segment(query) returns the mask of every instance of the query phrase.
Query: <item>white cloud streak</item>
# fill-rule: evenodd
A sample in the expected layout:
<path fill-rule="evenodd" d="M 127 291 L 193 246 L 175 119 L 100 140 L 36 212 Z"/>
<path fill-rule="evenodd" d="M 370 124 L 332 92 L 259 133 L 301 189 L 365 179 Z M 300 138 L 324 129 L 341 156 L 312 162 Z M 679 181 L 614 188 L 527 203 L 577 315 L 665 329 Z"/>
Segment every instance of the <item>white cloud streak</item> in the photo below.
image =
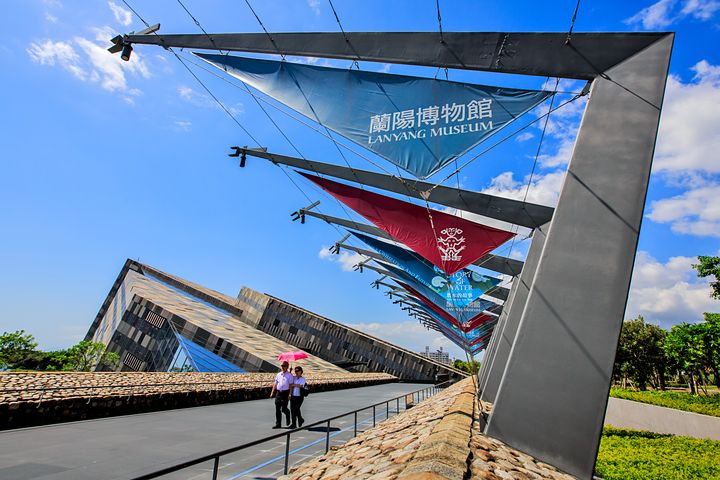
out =
<path fill-rule="evenodd" d="M 444 351 L 448 351 L 450 355 L 460 359 L 465 360 L 465 353 L 448 339 L 439 333 L 428 329 L 416 321 L 409 321 L 391 322 L 376 322 L 353 324 L 349 326 L 407 349 L 416 352 L 420 352 L 425 350 L 425 346 L 429 346 L 432 352 L 442 347 Z"/>
<path fill-rule="evenodd" d="M 702 21 L 709 21 L 720 8 L 720 1 L 716 0 L 687 0 L 683 1 L 673 0 L 661 0 L 641 10 L 637 13 L 623 22 L 629 25 L 634 25 L 641 26 L 646 29 L 654 29 L 666 27 L 674 23 L 689 17 Z"/>
<path fill-rule="evenodd" d="M 711 289 L 707 279 L 698 279 L 691 265 L 697 262 L 697 258 L 679 256 L 670 258 L 663 264 L 647 252 L 639 251 L 636 259 L 626 313 L 626 318 L 634 318 L 641 313 L 649 323 L 658 323 L 665 328 L 683 322 L 696 322 L 701 320 L 704 312 L 717 311 L 720 306 L 720 302 L 710 298 Z"/>
<path fill-rule="evenodd" d="M 129 26 L 132 21 L 132 13 L 128 10 L 117 4 L 109 0 L 108 5 L 112 12 L 116 22 L 123 26 Z"/>
<path fill-rule="evenodd" d="M 320 15 L 320 0 L 307 0 L 307 3 L 310 8 L 316 15 Z"/>
<path fill-rule="evenodd" d="M 714 173 L 720 173 L 720 157 L 717 153 L 720 149 L 720 109 L 716 107 L 720 104 L 720 66 L 713 65 L 703 59 L 691 68 L 695 73 L 692 83 L 684 83 L 675 75 L 669 77 L 660 125 L 658 140 L 654 163 L 654 170 L 662 172 L 692 171 Z"/>
<path fill-rule="evenodd" d="M 670 224 L 673 232 L 698 236 L 710 236 L 720 238 L 720 202 L 716 199 L 720 198 L 720 184 L 710 184 L 702 187 L 693 189 L 671 198 L 653 201 L 650 206 L 650 211 L 646 216 L 655 222 Z"/>
<path fill-rule="evenodd" d="M 334 254 L 329 251 L 330 246 L 323 246 L 318 253 L 318 257 L 322 260 L 338 263 L 341 267 L 343 271 L 353 271 L 355 265 L 364 260 L 365 257 L 355 252 L 350 252 L 343 250 L 338 255 Z"/>
<path fill-rule="evenodd" d="M 105 91 L 121 93 L 125 101 L 130 104 L 134 102 L 133 98 L 143 94 L 140 89 L 128 86 L 128 74 L 135 77 L 147 78 L 151 76 L 149 69 L 140 55 L 135 54 L 131 62 L 124 62 L 116 55 L 108 53 L 105 46 L 98 43 L 104 42 L 113 35 L 113 30 L 109 27 L 95 28 L 96 37 L 95 41 L 79 36 L 74 38 L 70 41 L 56 41 L 48 39 L 36 42 L 31 42 L 26 50 L 31 60 L 39 65 L 50 66 L 57 66 L 69 72 L 76 78 L 84 82 L 99 84 Z"/>

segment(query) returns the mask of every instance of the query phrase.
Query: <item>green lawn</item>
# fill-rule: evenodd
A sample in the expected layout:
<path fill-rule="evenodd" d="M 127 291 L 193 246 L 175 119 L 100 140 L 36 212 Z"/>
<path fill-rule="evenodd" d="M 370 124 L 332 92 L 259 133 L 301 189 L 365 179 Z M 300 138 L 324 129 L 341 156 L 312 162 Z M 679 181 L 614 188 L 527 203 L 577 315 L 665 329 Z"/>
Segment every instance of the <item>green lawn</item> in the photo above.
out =
<path fill-rule="evenodd" d="M 720 479 L 720 442 L 631 430 L 605 427 L 603 433 L 596 465 L 597 474 L 605 480 L 665 480 Z"/>
<path fill-rule="evenodd" d="M 668 391 L 634 391 L 613 387 L 610 391 L 610 396 L 613 397 L 661 406 L 708 415 L 720 417 L 720 394 L 699 395 L 693 396 L 686 392 Z"/>

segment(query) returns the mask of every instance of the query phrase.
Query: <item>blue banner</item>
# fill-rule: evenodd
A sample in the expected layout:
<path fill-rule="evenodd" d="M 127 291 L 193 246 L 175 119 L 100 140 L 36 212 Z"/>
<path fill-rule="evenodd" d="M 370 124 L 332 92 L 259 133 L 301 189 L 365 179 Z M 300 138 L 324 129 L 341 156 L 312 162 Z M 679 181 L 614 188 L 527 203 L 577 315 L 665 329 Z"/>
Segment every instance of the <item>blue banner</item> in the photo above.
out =
<path fill-rule="evenodd" d="M 452 308 L 448 308 L 447 303 L 443 297 L 439 295 L 431 289 L 420 283 L 412 276 L 403 270 L 390 264 L 383 264 L 383 267 L 400 280 L 406 283 L 416 290 L 434 304 L 444 310 L 461 324 L 464 324 L 468 322 L 479 313 L 494 305 L 494 303 L 480 299 L 473 305 L 480 310 L 478 312 Z"/>
<path fill-rule="evenodd" d="M 458 311 L 476 314 L 482 312 L 494 304 L 480 299 L 480 296 L 500 283 L 500 279 L 494 278 L 466 268 L 459 271 L 448 277 L 445 273 L 414 252 L 361 233 L 350 232 L 376 251 L 390 262 L 396 265 L 413 277 L 419 283 L 444 299 L 437 304 L 447 311 Z M 432 297 L 434 302 L 437 297 Z"/>
<path fill-rule="evenodd" d="M 494 321 L 485 323 L 482 326 L 465 333 L 458 328 L 424 305 L 418 305 L 422 310 L 430 315 L 436 323 L 455 334 L 459 338 L 470 343 L 478 338 L 480 338 L 491 332 L 497 322 Z"/>
<path fill-rule="evenodd" d="M 201 58 L 311 119 L 324 125 L 348 139 L 372 151 L 421 179 L 425 179 L 548 97 L 550 92 L 504 88 L 446 81 L 434 79 L 291 63 L 214 54 L 195 53 Z"/>

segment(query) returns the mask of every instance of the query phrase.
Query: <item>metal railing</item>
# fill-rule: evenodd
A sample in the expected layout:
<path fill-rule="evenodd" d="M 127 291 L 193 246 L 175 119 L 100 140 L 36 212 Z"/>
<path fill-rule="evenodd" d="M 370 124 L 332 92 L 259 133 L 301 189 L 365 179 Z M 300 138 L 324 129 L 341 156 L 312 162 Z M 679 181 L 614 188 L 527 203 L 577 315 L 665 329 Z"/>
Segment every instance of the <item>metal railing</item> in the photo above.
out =
<path fill-rule="evenodd" d="M 283 456 L 284 464 L 283 473 L 287 474 L 289 469 L 291 434 L 318 427 L 325 427 L 325 454 L 330 450 L 331 422 L 352 415 L 354 419 L 353 432 L 353 438 L 357 436 L 358 418 L 358 413 L 372 408 L 372 416 L 373 428 L 376 424 L 377 408 L 385 405 L 385 421 L 390 417 L 390 404 L 394 402 L 396 415 L 400 413 L 401 398 L 406 410 L 411 406 L 424 400 L 434 395 L 454 382 L 451 380 L 433 385 L 374 404 L 328 418 L 297 428 L 246 443 L 179 463 L 150 473 L 135 477 L 131 480 L 147 480 L 156 478 L 198 465 L 206 462 L 213 461 L 212 474 L 212 480 L 217 480 L 220 467 L 220 457 L 227 455 L 265 443 L 285 437 L 285 452 Z M 407 402 L 412 395 L 412 403 Z"/>

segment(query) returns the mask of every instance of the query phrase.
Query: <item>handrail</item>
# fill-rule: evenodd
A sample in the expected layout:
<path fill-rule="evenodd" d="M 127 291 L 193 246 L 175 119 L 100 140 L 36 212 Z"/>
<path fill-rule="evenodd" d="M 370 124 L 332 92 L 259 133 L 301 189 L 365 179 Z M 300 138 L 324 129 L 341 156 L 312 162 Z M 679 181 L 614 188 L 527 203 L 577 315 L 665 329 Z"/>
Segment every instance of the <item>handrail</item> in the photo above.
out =
<path fill-rule="evenodd" d="M 194 458 L 147 474 L 132 478 L 132 480 L 149 480 L 181 470 L 211 460 L 215 460 L 213 471 L 213 480 L 217 479 L 219 460 L 221 456 L 230 454 L 259 444 L 278 439 L 283 437 L 287 437 L 287 445 L 289 445 L 291 434 L 318 426 L 324 424 L 328 424 L 328 444 L 326 444 L 326 453 L 329 445 L 329 426 L 331 421 L 368 409 L 392 402 L 408 396 L 425 392 L 429 389 L 435 389 L 442 388 L 443 385 L 455 383 L 451 380 L 450 380 L 411 392 L 380 402 L 331 417 L 294 429 L 286 431 L 213 453 Z M 285 474 L 287 474 L 289 452 L 286 446 L 285 463 Z"/>

